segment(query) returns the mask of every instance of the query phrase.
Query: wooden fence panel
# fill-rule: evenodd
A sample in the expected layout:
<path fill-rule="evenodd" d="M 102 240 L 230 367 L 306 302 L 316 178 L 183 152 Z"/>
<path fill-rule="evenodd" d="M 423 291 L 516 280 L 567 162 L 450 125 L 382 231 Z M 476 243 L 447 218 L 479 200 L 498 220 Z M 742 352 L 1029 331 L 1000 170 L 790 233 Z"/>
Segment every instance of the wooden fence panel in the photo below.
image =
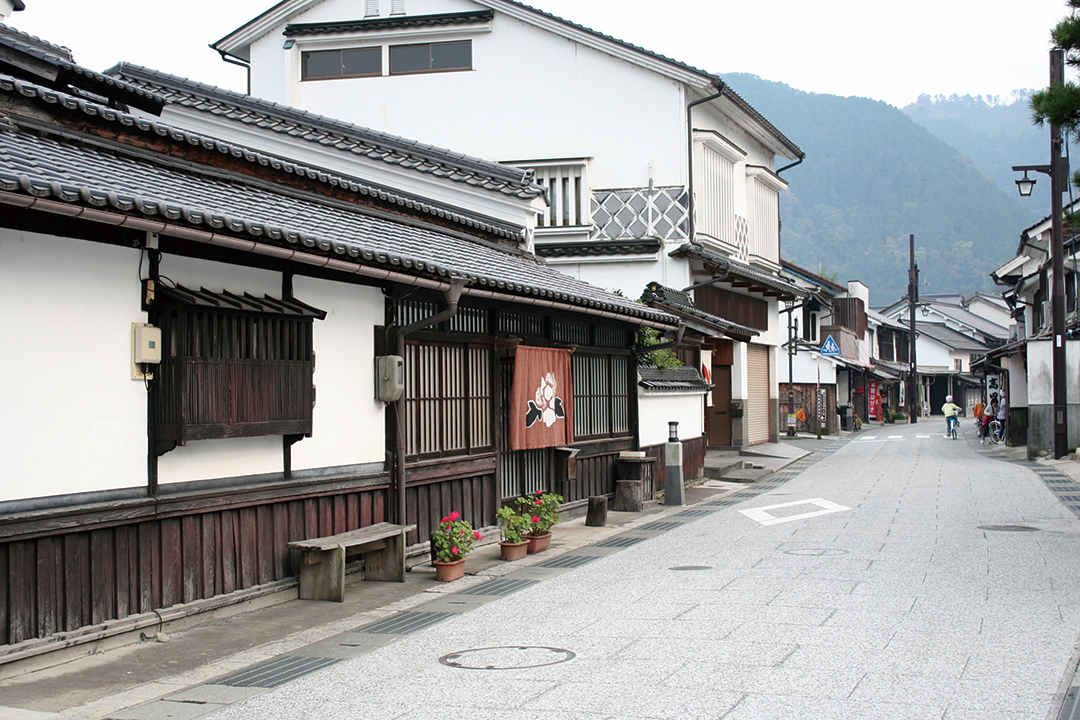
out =
<path fill-rule="evenodd" d="M 239 508 L 207 507 L 180 515 L 80 530 L 76 528 L 52 534 L 37 532 L 28 540 L 11 539 L 0 544 L 0 645 L 6 645 L 197 600 L 295 576 L 299 570 L 299 557 L 287 549 L 288 541 L 318 537 L 328 531 L 343 532 L 386 520 L 386 485 L 355 488 L 320 498 L 290 498 Z M 468 500 L 469 512 L 482 521 L 492 525 L 494 512 L 493 491 L 485 491 L 484 485 L 495 482 L 492 477 L 454 479 L 458 487 L 448 489 L 455 501 Z"/>

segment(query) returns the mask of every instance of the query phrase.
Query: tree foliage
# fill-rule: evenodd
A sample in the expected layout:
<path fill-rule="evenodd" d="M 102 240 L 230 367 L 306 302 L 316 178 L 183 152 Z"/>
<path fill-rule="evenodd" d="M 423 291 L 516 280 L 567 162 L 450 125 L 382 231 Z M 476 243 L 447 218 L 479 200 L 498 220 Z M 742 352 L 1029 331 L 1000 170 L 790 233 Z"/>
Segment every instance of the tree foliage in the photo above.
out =
<path fill-rule="evenodd" d="M 1068 141 L 1069 137 L 1080 138 L 1080 87 L 1076 82 L 1068 80 L 1061 84 L 1055 84 L 1033 94 L 1031 101 L 1032 114 L 1034 123 L 1040 125 L 1047 123 L 1060 128 L 1063 140 Z M 1056 49 L 1062 49 L 1066 65 L 1075 68 L 1080 68 L 1080 19 L 1076 13 L 1080 6 L 1080 0 L 1066 0 L 1066 4 L 1073 12 L 1061 20 L 1051 31 L 1051 39 Z M 1066 213 L 1066 221 L 1074 224 L 1080 220 L 1080 213 Z M 1080 187 L 1080 172 L 1073 174 L 1071 179 L 1074 187 Z"/>

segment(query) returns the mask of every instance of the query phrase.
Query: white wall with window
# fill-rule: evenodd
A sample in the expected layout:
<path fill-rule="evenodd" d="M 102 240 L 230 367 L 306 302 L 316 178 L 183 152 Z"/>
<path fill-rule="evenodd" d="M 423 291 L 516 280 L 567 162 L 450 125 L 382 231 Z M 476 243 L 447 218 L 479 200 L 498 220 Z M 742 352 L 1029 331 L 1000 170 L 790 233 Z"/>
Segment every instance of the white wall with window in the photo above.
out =
<path fill-rule="evenodd" d="M 326 319 L 314 321 L 313 342 L 316 357 L 314 378 L 316 402 L 312 419 L 313 435 L 292 445 L 293 470 L 383 462 L 385 453 L 383 433 L 370 433 L 370 427 L 383 427 L 383 405 L 374 400 L 374 320 L 383 320 L 383 297 L 378 290 L 296 276 L 293 289 L 296 299 L 327 312 Z M 193 441 L 165 453 L 158 459 L 159 483 L 165 483 L 281 472 L 283 468 L 281 435 Z M 282 295 L 281 273 L 167 255 L 161 262 L 161 274 L 182 286 L 276 298 Z"/>
<path fill-rule="evenodd" d="M 551 38 L 551 34 L 496 12 L 494 19 L 485 24 L 419 26 L 380 31 L 294 37 L 290 48 L 281 32 L 269 32 L 251 44 L 252 94 L 414 140 L 497 161 L 592 157 L 588 180 L 592 187 L 647 187 L 651 178 L 658 187 L 686 185 L 685 109 L 682 88 L 662 76 L 590 48 Z M 471 69 L 397 75 L 389 74 L 389 47 L 397 45 L 466 42 L 470 43 Z M 302 80 L 302 57 L 305 52 L 383 47 L 380 76 L 319 80 Z M 300 23 L 332 22 L 357 16 L 355 5 L 341 0 L 325 0 L 289 22 Z M 472 2 L 408 2 L 409 15 L 476 11 Z M 496 99 L 475 112 L 468 98 Z M 539 71 L 548 83 L 534 81 Z"/>

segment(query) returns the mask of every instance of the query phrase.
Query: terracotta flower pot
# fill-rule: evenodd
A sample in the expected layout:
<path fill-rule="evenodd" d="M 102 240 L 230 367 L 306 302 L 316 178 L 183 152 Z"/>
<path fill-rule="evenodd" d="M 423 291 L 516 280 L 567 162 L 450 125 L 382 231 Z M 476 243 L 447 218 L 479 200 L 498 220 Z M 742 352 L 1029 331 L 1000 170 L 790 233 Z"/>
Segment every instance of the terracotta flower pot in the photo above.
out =
<path fill-rule="evenodd" d="M 527 554 L 529 542 L 526 540 L 519 543 L 511 543 L 504 541 L 499 543 L 501 550 L 501 559 L 505 561 L 512 561 L 524 558 Z"/>
<path fill-rule="evenodd" d="M 461 578 L 464 574 L 464 568 L 465 558 L 455 561 L 449 562 L 433 561 L 435 568 L 437 581 L 448 582 Z"/>
<path fill-rule="evenodd" d="M 538 536 L 527 535 L 528 549 L 528 554 L 533 554 L 541 552 L 547 549 L 551 540 L 551 532 L 544 535 Z"/>

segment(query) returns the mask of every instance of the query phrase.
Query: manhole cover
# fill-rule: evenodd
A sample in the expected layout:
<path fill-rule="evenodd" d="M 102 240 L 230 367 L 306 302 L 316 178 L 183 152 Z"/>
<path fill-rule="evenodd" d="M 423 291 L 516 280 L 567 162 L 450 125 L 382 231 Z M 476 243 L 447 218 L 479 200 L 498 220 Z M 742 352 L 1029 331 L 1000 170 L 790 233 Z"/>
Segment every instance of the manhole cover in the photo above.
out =
<path fill-rule="evenodd" d="M 786 554 L 800 556 L 836 556 L 848 554 L 848 551 L 834 548 L 799 548 L 782 551 Z"/>
<path fill-rule="evenodd" d="M 440 663 L 454 668 L 480 670 L 504 670 L 530 668 L 558 664 L 572 659 L 577 656 L 571 651 L 557 648 L 537 646 L 501 646 L 466 650 L 448 654 L 439 658 Z"/>
<path fill-rule="evenodd" d="M 1033 532 L 1038 531 L 1038 528 L 1029 526 L 1019 525 L 985 525 L 983 526 L 977 526 L 982 530 L 1009 532 Z"/>
<path fill-rule="evenodd" d="M 676 566 L 669 568 L 669 570 L 676 571 L 693 571 L 708 570 L 713 569 L 712 566 L 698 565 L 686 565 L 682 566 Z"/>

